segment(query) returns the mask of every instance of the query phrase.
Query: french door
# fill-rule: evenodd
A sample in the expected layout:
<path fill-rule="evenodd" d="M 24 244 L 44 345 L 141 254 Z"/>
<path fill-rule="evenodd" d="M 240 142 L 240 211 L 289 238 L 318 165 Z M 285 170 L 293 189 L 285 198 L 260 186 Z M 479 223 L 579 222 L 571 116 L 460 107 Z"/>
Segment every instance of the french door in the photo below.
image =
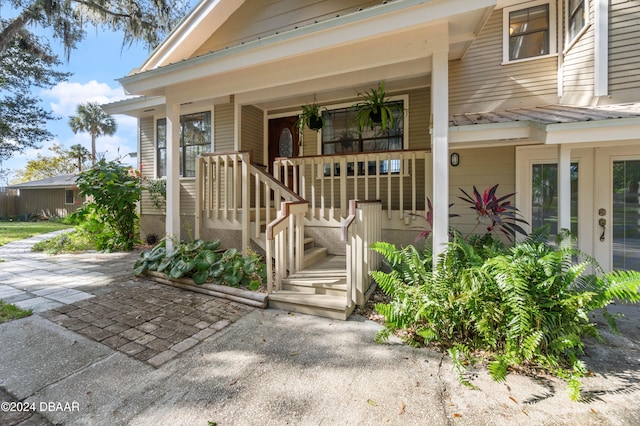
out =
<path fill-rule="evenodd" d="M 596 215 L 594 226 L 596 232 L 594 243 L 596 257 L 605 270 L 640 270 L 640 148 L 630 147 L 602 148 L 596 149 L 596 166 L 595 175 L 596 191 L 594 211 Z"/>

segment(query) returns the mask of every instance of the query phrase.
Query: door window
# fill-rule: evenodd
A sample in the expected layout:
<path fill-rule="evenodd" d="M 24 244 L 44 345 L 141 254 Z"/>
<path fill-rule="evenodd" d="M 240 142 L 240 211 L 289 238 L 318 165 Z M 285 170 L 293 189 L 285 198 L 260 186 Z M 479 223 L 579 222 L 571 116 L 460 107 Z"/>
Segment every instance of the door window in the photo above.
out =
<path fill-rule="evenodd" d="M 613 161 L 613 206 L 612 217 L 613 269 L 640 270 L 640 195 L 639 191 L 640 179 L 640 160 Z"/>
<path fill-rule="evenodd" d="M 543 226 L 549 226 L 551 235 L 557 235 L 558 231 L 558 198 L 557 178 L 558 167 L 556 163 L 532 164 L 532 196 L 531 203 L 532 207 L 531 222 L 531 228 L 536 229 Z M 577 236 L 578 228 L 578 163 L 571 163 L 571 233 Z"/>

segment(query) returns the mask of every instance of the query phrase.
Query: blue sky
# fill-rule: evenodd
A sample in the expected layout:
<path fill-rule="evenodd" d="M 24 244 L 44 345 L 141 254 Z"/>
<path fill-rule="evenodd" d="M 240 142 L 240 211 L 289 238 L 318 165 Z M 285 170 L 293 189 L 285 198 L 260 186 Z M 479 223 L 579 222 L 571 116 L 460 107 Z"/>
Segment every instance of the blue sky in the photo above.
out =
<path fill-rule="evenodd" d="M 117 33 L 98 31 L 93 28 L 87 28 L 87 38 L 72 52 L 68 64 L 64 59 L 61 46 L 52 40 L 52 44 L 64 62 L 61 70 L 74 73 L 67 81 L 47 90 L 36 89 L 35 95 L 40 97 L 45 108 L 49 109 L 62 118 L 48 123 L 47 128 L 57 137 L 53 140 L 44 144 L 40 150 L 28 149 L 22 154 L 17 154 L 12 158 L 3 162 L 3 170 L 14 170 L 24 168 L 29 159 L 34 159 L 38 152 L 47 157 L 53 155 L 47 148 L 56 143 L 67 148 L 79 143 L 91 150 L 90 136 L 84 133 L 74 134 L 68 125 L 68 117 L 75 114 L 77 103 L 93 102 L 106 103 L 126 98 L 116 79 L 125 76 L 133 69 L 141 65 L 150 52 L 140 44 L 135 44 L 129 47 L 122 47 L 122 35 Z M 134 118 L 116 114 L 115 118 L 118 128 L 116 134 L 109 137 L 98 137 L 96 144 L 97 153 L 106 153 L 107 159 L 113 159 L 137 150 L 137 123 Z M 128 157 L 122 161 L 131 164 L 135 164 L 135 160 Z"/>

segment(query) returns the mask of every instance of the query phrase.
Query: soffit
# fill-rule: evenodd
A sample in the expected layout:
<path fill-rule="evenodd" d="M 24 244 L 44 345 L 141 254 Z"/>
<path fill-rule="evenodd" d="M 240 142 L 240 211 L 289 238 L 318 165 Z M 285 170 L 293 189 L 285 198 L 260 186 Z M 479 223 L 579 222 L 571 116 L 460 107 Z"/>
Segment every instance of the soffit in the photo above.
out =
<path fill-rule="evenodd" d="M 166 95 L 168 87 L 195 84 L 208 91 L 213 96 L 241 93 L 250 90 L 259 90 L 275 85 L 284 84 L 394 65 L 401 70 L 405 62 L 430 57 L 434 51 L 448 49 L 451 58 L 461 57 L 485 20 L 496 1 L 484 0 L 472 5 L 461 0 L 420 2 L 405 0 L 398 0 L 378 7 L 373 14 L 370 8 L 359 12 L 257 40 L 122 78 L 120 82 L 130 94 Z M 273 69 L 278 69 L 277 76 L 273 76 Z"/>

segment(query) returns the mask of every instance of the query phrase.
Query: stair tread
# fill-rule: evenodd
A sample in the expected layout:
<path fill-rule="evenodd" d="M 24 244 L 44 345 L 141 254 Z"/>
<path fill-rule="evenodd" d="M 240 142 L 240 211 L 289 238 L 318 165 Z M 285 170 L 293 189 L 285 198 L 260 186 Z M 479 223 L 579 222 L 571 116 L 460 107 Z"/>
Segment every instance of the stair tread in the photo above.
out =
<path fill-rule="evenodd" d="M 347 305 L 346 297 L 322 294 L 317 294 L 303 293 L 292 291 L 282 290 L 269 295 L 269 299 L 274 301 L 285 302 L 293 304 L 299 304 L 323 308 L 339 310 L 344 310 Z"/>
<path fill-rule="evenodd" d="M 297 273 L 283 279 L 282 282 L 288 284 L 293 284 L 309 286 L 313 286 L 322 287 L 327 286 L 346 285 L 346 273 L 341 276 L 321 276 L 323 277 L 309 275 L 305 275 L 302 273 Z"/>

